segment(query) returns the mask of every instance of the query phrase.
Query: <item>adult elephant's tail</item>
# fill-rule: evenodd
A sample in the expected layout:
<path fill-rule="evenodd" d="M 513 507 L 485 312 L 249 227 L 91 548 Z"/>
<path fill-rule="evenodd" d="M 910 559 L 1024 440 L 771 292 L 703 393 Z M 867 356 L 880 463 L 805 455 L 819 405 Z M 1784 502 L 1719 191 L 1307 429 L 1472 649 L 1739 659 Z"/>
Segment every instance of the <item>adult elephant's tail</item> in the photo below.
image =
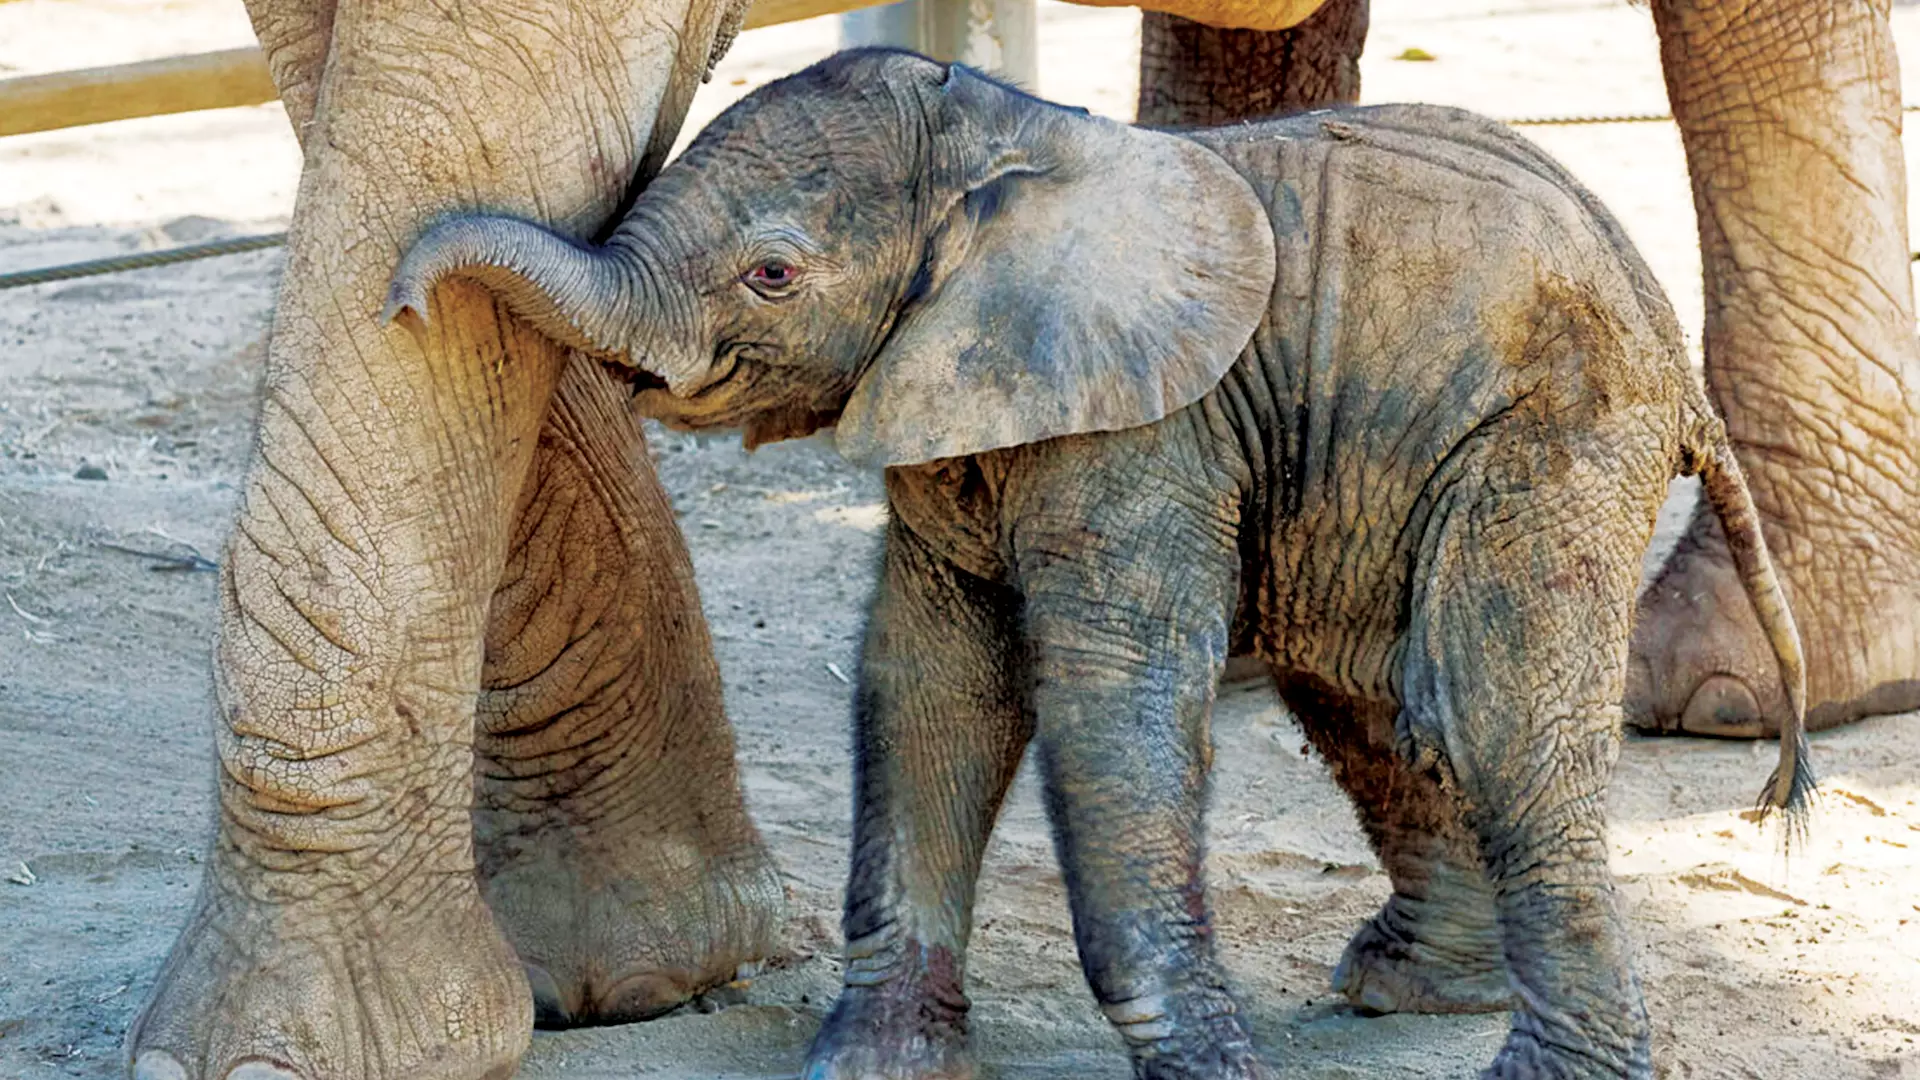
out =
<path fill-rule="evenodd" d="M 1777 661 L 1790 713 L 1781 728 L 1778 764 L 1757 804 L 1764 815 L 1778 809 L 1785 813 L 1789 842 L 1802 833 L 1815 783 L 1805 736 L 1806 674 L 1796 624 L 1776 574 L 1749 490 L 1728 440 L 1724 424 L 1702 400 L 1693 428 L 1687 471 L 1698 472 L 1706 502 L 1720 522 L 1737 573 Z"/>

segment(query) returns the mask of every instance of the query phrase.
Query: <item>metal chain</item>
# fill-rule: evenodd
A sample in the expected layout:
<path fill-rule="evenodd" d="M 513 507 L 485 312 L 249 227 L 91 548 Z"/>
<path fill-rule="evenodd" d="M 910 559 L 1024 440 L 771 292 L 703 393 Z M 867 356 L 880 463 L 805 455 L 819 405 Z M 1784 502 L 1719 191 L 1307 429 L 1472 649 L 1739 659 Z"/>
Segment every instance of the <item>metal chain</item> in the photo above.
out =
<path fill-rule="evenodd" d="M 1670 122 L 1674 119 L 1671 114 L 1642 113 L 1638 114 L 1612 114 L 1526 117 L 1501 119 L 1500 122 L 1510 126 L 1564 126 L 1661 122 Z M 1920 111 L 1920 104 L 1905 104 L 1901 110 L 1905 113 Z"/>
<path fill-rule="evenodd" d="M 155 267 L 199 259 L 268 249 L 285 243 L 285 232 L 219 240 L 173 248 L 0 274 L 0 290 L 23 287 L 88 276 Z M 1507 118 L 1500 122 L 1516 127 L 1601 125 L 1670 122 L 1674 118 L 1669 114 L 1635 114 L 1548 116 Z M 1920 104 L 1903 105 L 1903 112 L 1920 112 Z M 1920 262 L 1920 252 L 1914 252 L 1911 258 Z"/>
<path fill-rule="evenodd" d="M 1670 122 L 1673 118 L 1668 114 L 1648 114 L 1583 115 L 1508 118 L 1500 121 L 1509 126 L 1568 126 L 1647 123 L 1652 122 Z"/>
<path fill-rule="evenodd" d="M 181 262 L 267 249 L 283 244 L 287 233 L 278 233 L 237 237 L 166 249 L 103 258 L 9 273 L 0 274 L 0 290 L 36 285 L 88 276 L 163 266 Z"/>

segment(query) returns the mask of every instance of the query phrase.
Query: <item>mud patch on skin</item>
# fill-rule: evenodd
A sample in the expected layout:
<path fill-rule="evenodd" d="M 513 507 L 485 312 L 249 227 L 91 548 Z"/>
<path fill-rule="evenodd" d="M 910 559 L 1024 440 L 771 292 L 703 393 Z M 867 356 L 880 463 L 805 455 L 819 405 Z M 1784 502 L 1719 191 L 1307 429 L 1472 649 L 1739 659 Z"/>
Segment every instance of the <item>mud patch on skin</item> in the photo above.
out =
<path fill-rule="evenodd" d="M 1807 727 L 1809 731 L 1819 731 L 1849 723 L 1862 716 L 1894 715 L 1920 709 L 1920 678 L 1884 682 L 1856 701 L 1844 703 L 1821 703 L 1810 708 L 1807 715 Z"/>

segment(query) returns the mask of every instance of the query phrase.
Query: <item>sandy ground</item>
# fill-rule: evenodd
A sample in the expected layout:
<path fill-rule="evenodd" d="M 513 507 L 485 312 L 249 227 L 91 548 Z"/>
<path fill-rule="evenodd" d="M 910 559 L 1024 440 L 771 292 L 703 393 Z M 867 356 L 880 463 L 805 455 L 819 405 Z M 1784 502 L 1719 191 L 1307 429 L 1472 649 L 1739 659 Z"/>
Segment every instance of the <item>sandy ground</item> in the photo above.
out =
<path fill-rule="evenodd" d="M 111 1076 L 122 1035 L 188 908 L 210 819 L 209 658 L 213 578 L 106 547 L 218 557 L 247 450 L 256 379 L 280 255 L 263 253 L 0 294 L 0 880 L 0 1077 Z M 1772 747 L 1632 739 L 1614 784 L 1614 863 L 1634 925 L 1663 1077 L 1920 1078 L 1920 723 L 1889 717 L 1814 740 L 1827 791 L 1811 844 L 1783 864 L 1770 838 L 1739 817 L 1769 769 Z M 837 909 L 847 843 L 846 684 L 880 515 L 876 478 L 847 470 L 814 440 L 745 455 L 734 440 L 663 435 L 654 445 L 692 546 L 720 654 L 751 801 L 784 869 L 794 897 L 791 964 L 652 1024 L 537 1036 L 521 1075 L 543 1078 L 790 1075 L 837 984 Z M 1224 949 L 1262 1043 L 1285 1076 L 1467 1077 L 1498 1048 L 1506 1018 L 1363 1018 L 1329 996 L 1326 977 L 1346 938 L 1388 890 L 1342 799 L 1270 693 L 1236 690 L 1220 706 L 1210 874 Z M 277 105 L 0 139 L 0 270 L 279 227 L 289 214 L 299 158 Z M 1368 100 L 1446 100 L 1505 116 L 1664 109 L 1648 16 L 1624 3 L 1520 0 L 1377 0 L 1365 75 Z M 1011 799 L 988 861 L 970 965 L 985 1077 L 1125 1076 L 1124 1058 L 1081 983 L 1042 815 L 1028 775 Z M 0 76 L 231 46 L 251 40 L 235 1 L 26 0 L 0 5 Z M 1528 129 L 1616 208 L 1693 326 L 1700 306 L 1691 209 L 1674 129 L 1651 125 Z M 1042 13 L 1042 93 L 1122 117 L 1131 111 L 1136 14 L 1047 4 Z M 831 19 L 746 34 L 694 107 L 696 126 L 746 90 L 831 50 Z M 1894 23 L 1910 57 L 1920 54 L 1920 12 L 1898 10 Z M 1436 55 L 1432 63 L 1395 61 L 1408 46 Z"/>

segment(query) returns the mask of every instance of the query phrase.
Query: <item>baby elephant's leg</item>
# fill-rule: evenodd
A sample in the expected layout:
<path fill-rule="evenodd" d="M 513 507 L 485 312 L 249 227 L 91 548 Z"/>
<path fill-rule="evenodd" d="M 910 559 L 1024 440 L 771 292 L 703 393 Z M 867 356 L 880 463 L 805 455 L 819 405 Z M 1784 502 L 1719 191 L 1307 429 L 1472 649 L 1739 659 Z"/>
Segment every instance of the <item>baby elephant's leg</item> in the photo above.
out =
<path fill-rule="evenodd" d="M 1210 754 L 1208 725 L 1215 681 L 1225 661 L 1234 563 L 1231 548 L 1217 553 L 1157 531 L 1158 556 L 1129 560 L 1085 551 L 1088 540 L 1038 544 L 1074 554 L 1022 576 L 1038 744 L 1059 857 L 1066 877 L 1082 967 L 1103 1010 L 1128 1043 L 1138 1078 L 1241 1078 L 1265 1076 L 1216 959 L 1202 876 L 1203 814 Z M 1113 535 L 1097 523 L 1085 535 Z"/>
<path fill-rule="evenodd" d="M 1469 505 L 1443 508 L 1437 545 L 1424 553 L 1423 586 L 1416 590 L 1402 682 L 1406 714 L 1415 747 L 1452 775 L 1493 884 L 1505 956 L 1518 1001 L 1508 1040 L 1487 1075 L 1496 1078 L 1651 1078 L 1648 1022 L 1609 865 L 1604 797 L 1618 748 L 1627 633 L 1642 537 L 1595 527 L 1599 513 L 1576 514 L 1516 485 Z M 1632 506 L 1632 494 L 1622 491 L 1614 507 Z"/>
<path fill-rule="evenodd" d="M 945 1080 L 972 1075 L 965 1045 L 968 1004 L 963 991 L 963 967 L 979 865 L 998 809 L 1030 736 L 1014 678 L 1016 598 L 1010 590 L 967 575 L 930 552 L 897 521 L 888 532 L 881 580 L 868 627 L 856 711 L 855 811 L 852 862 L 844 919 L 847 953 L 843 992 L 813 1043 L 804 1075 L 808 1080 Z"/>
<path fill-rule="evenodd" d="M 1394 890 L 1382 908 L 1350 941 L 1333 975 L 1333 987 L 1355 1005 L 1374 1012 L 1463 1013 L 1507 1011 L 1513 1004 L 1496 917 L 1494 893 L 1482 869 L 1478 843 L 1461 819 L 1456 801 L 1429 772 L 1413 770 L 1396 748 L 1393 728 L 1397 706 L 1335 699 L 1292 690 L 1286 697 L 1309 739 L 1353 801 L 1369 840 L 1389 875 Z"/>

